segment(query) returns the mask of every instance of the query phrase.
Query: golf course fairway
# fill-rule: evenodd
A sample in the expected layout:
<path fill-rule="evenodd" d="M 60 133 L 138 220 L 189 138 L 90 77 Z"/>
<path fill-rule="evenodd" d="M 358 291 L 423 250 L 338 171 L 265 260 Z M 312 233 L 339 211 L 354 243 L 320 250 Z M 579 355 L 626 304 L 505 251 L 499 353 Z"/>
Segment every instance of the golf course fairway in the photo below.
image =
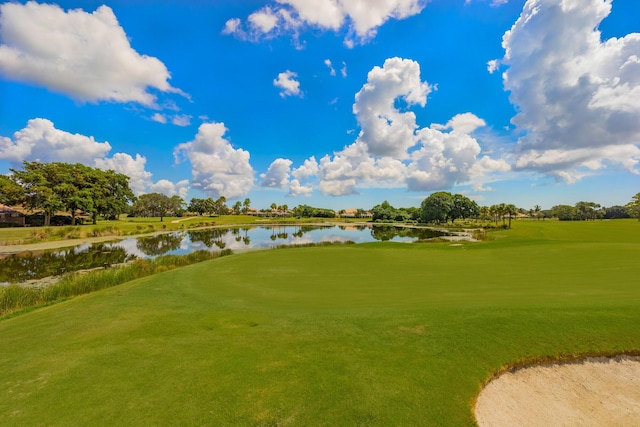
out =
<path fill-rule="evenodd" d="M 592 355 L 640 354 L 640 222 L 631 220 L 577 222 L 514 221 L 513 229 L 493 232 L 489 241 L 474 243 L 379 243 L 267 250 L 234 255 L 151 276 L 0 321 L 0 423 L 4 426 L 190 425 L 247 426 L 325 425 L 329 426 L 418 425 L 451 426 L 474 425 L 473 406 L 481 387 L 499 370 L 519 364 Z"/>

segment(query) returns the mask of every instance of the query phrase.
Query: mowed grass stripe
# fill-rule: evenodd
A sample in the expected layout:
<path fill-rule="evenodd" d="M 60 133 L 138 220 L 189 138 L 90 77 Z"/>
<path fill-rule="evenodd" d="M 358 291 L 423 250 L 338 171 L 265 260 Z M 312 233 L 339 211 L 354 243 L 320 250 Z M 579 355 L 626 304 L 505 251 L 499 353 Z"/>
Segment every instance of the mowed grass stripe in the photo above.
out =
<path fill-rule="evenodd" d="M 564 229 L 564 223 L 519 224 L 493 241 L 472 245 L 375 244 L 304 248 L 248 253 L 202 263 L 135 281 L 0 322 L 0 363 L 2 367 L 0 413 L 3 425 L 410 425 L 473 425 L 471 405 L 483 382 L 503 365 L 540 358 L 640 350 L 640 291 L 638 287 L 639 227 L 636 222 L 622 221 Z M 547 227 L 558 229 L 565 237 L 546 240 Z M 607 238 L 613 233 L 622 236 L 615 241 Z M 608 223 L 620 231 L 606 229 Z"/>

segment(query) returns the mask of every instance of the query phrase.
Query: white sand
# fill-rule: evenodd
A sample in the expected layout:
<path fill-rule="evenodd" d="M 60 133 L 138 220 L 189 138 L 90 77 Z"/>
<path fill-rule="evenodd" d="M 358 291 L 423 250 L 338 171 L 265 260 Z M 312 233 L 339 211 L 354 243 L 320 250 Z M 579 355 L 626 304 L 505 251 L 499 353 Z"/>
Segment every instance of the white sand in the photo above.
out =
<path fill-rule="evenodd" d="M 479 395 L 475 410 L 476 419 L 480 427 L 519 426 L 640 426 L 640 357 L 626 356 L 619 356 L 614 358 L 588 358 L 580 361 L 545 365 L 523 368 L 507 372 L 490 381 Z"/>

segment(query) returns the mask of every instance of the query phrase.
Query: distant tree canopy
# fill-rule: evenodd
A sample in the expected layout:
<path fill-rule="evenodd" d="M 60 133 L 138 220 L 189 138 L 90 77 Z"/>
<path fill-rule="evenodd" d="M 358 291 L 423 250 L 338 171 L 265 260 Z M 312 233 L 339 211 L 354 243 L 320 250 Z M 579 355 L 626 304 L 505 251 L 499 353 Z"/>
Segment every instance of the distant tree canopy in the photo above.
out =
<path fill-rule="evenodd" d="M 57 162 L 45 163 L 24 161 L 22 170 L 10 169 L 13 175 L 0 179 L 0 185 L 4 201 L 10 204 L 21 204 L 27 208 L 37 210 L 43 210 L 45 218 L 44 225 L 50 225 L 50 218 L 56 212 L 62 210 L 70 212 L 72 220 L 72 226 L 76 221 L 77 212 L 85 212 L 90 214 L 95 224 L 98 215 L 102 215 L 106 218 L 113 219 L 126 210 L 129 202 L 133 200 L 134 196 L 129 186 L 129 177 L 111 170 L 105 170 L 89 167 L 78 163 L 72 164 Z"/>
<path fill-rule="evenodd" d="M 601 208 L 599 204 L 592 202 L 579 201 L 575 206 L 565 205 L 557 205 L 551 208 L 551 215 L 562 221 L 575 220 L 589 220 L 602 219 L 606 213 L 606 209 Z"/>
<path fill-rule="evenodd" d="M 425 199 L 421 205 L 421 217 L 423 222 L 430 222 L 445 223 L 449 220 L 453 221 L 458 218 L 463 219 L 476 217 L 480 214 L 480 209 L 477 203 L 462 195 L 458 194 L 453 195 L 448 192 L 435 192 Z"/>
<path fill-rule="evenodd" d="M 632 197 L 632 201 L 631 201 L 625 206 L 629 215 L 633 217 L 638 219 L 640 222 L 640 192 L 638 193 Z"/>
<path fill-rule="evenodd" d="M 148 193 L 138 197 L 131 209 L 132 213 L 137 216 L 159 216 L 162 223 L 164 217 L 169 213 L 176 215 L 181 212 L 185 203 L 184 203 L 183 199 L 176 195 L 170 197 L 160 193 Z"/>
<path fill-rule="evenodd" d="M 386 200 L 378 205 L 374 206 L 371 210 L 373 221 L 396 221 L 401 222 L 411 220 L 420 220 L 420 210 L 414 207 L 408 208 L 395 208 Z"/>
<path fill-rule="evenodd" d="M 293 209 L 293 215 L 297 217 L 304 218 L 310 218 L 314 217 L 321 218 L 333 218 L 336 216 L 336 212 L 330 209 L 318 208 L 306 205 L 299 205 Z"/>
<path fill-rule="evenodd" d="M 200 215 L 207 213 L 211 215 L 225 215 L 229 213 L 230 209 L 226 205 L 226 197 L 222 196 L 215 200 L 210 197 L 206 199 L 192 198 L 187 208 L 187 211 L 192 212 L 198 213 Z"/>
<path fill-rule="evenodd" d="M 605 208 L 604 219 L 611 219 L 630 218 L 631 216 L 626 207 L 624 206 L 615 205 L 610 207 Z"/>
<path fill-rule="evenodd" d="M 0 204 L 13 205 L 20 204 L 23 197 L 23 191 L 22 187 L 9 177 L 4 175 L 0 175 Z"/>

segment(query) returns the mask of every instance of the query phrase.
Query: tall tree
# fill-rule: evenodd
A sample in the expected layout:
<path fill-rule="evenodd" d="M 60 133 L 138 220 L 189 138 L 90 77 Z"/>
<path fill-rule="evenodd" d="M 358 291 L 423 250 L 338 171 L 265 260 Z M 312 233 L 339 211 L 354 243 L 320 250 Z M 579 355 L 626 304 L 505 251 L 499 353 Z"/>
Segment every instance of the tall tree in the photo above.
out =
<path fill-rule="evenodd" d="M 49 227 L 52 214 L 64 208 L 58 193 L 54 192 L 54 188 L 61 183 L 55 171 L 57 169 L 56 164 L 24 161 L 22 170 L 10 169 L 15 182 L 23 188 L 23 205 L 30 210 L 42 210 L 44 214 L 44 225 Z"/>
<path fill-rule="evenodd" d="M 92 195 L 94 199 L 94 205 L 95 213 L 93 217 L 93 222 L 95 225 L 97 215 L 102 215 L 105 219 L 112 220 L 117 219 L 120 214 L 126 211 L 129 203 L 133 201 L 135 197 L 129 186 L 129 177 L 123 174 L 110 170 L 103 171 L 98 169 L 93 169 L 94 181 L 92 189 Z"/>
<path fill-rule="evenodd" d="M 249 198 L 245 198 L 243 202 L 243 206 L 242 211 L 243 214 L 247 214 L 249 212 L 251 201 Z"/>
<path fill-rule="evenodd" d="M 235 215 L 239 215 L 241 212 L 242 204 L 240 201 L 236 201 L 236 202 L 233 206 L 233 211 Z"/>
<path fill-rule="evenodd" d="M 505 207 L 505 212 L 509 219 L 508 227 L 511 228 L 511 226 L 512 218 L 517 216 L 519 211 L 517 207 L 513 204 L 507 204 Z"/>
<path fill-rule="evenodd" d="M 209 213 L 209 215 L 213 215 L 216 211 L 216 202 L 210 197 L 203 201 L 204 207 L 204 212 Z"/>
<path fill-rule="evenodd" d="M 181 197 L 177 195 L 174 195 L 170 197 L 170 205 L 169 212 L 173 213 L 174 216 L 177 216 L 182 215 L 183 211 L 184 213 L 185 202 Z"/>
<path fill-rule="evenodd" d="M 538 220 L 540 219 L 541 213 L 541 207 L 539 205 L 535 205 L 533 209 L 535 215 Z"/>
<path fill-rule="evenodd" d="M 600 205 L 594 202 L 590 202 L 580 201 L 575 206 L 575 214 L 577 219 L 588 220 L 594 220 L 601 216 Z"/>
<path fill-rule="evenodd" d="M 175 203 L 172 199 L 165 195 L 160 193 L 150 193 L 139 196 L 134 206 L 135 211 L 143 213 L 144 216 L 151 215 L 155 215 L 160 216 L 160 221 L 162 222 L 165 215 L 175 207 Z"/>
<path fill-rule="evenodd" d="M 71 164 L 59 162 L 46 163 L 36 162 L 24 162 L 22 170 L 12 170 L 14 182 L 21 186 L 23 193 L 22 204 L 30 209 L 42 209 L 45 215 L 45 225 L 49 225 L 51 216 L 58 210 L 65 210 L 69 212 L 72 218 L 72 224 L 75 224 L 77 213 L 81 211 L 90 213 L 95 224 L 98 214 L 114 217 L 123 212 L 134 196 L 129 187 L 129 178 L 125 175 L 116 173 L 112 170 L 105 171 L 80 164 Z"/>
<path fill-rule="evenodd" d="M 454 194 L 452 197 L 452 203 L 451 216 L 452 222 L 457 218 L 465 219 L 467 218 L 476 217 L 479 213 L 479 208 L 476 202 L 460 194 Z"/>
<path fill-rule="evenodd" d="M 10 205 L 14 205 L 22 203 L 24 199 L 24 192 L 22 187 L 12 179 L 5 175 L 0 175 L 0 204 Z"/>
<path fill-rule="evenodd" d="M 640 222 L 640 192 L 638 193 L 632 197 L 632 201 L 631 201 L 625 206 L 631 216 L 637 218 Z"/>
<path fill-rule="evenodd" d="M 188 211 L 198 213 L 199 215 L 203 215 L 206 211 L 205 199 L 196 198 L 192 198 L 188 207 Z"/>
<path fill-rule="evenodd" d="M 576 212 L 574 207 L 569 205 L 556 205 L 551 208 L 551 215 L 557 218 L 562 221 L 571 220 L 576 219 Z"/>
<path fill-rule="evenodd" d="M 423 222 L 439 222 L 437 223 L 446 222 L 450 218 L 453 207 L 453 196 L 447 192 L 435 192 L 426 198 L 421 204 L 422 216 Z"/>
<path fill-rule="evenodd" d="M 226 205 L 226 197 L 224 196 L 220 196 L 219 198 L 215 200 L 214 205 L 215 205 L 214 212 L 218 215 L 226 215 L 228 210 L 227 206 Z"/>

